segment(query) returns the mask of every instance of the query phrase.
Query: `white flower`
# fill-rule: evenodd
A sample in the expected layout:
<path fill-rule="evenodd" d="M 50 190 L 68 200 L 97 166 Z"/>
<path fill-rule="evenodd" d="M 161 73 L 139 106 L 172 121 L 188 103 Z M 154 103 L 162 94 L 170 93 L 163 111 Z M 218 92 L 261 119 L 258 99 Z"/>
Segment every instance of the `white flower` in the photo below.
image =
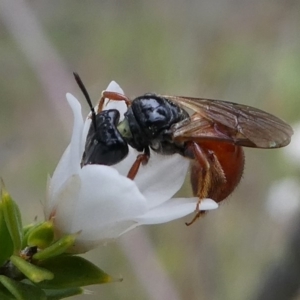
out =
<path fill-rule="evenodd" d="M 74 126 L 71 141 L 56 168 L 53 175 L 48 184 L 48 193 L 45 205 L 45 214 L 47 219 L 53 219 L 58 236 L 79 232 L 74 251 L 81 252 L 87 251 L 99 244 L 118 237 L 125 232 L 139 225 L 164 223 L 187 215 L 195 211 L 198 198 L 172 198 L 182 185 L 188 169 L 189 161 L 179 155 L 162 156 L 151 152 L 150 160 L 146 166 L 141 166 L 134 181 L 130 180 L 126 176 L 138 153 L 134 149 L 130 149 L 129 154 L 122 162 L 112 167 L 101 165 L 87 165 L 82 168 L 80 166 L 86 138 L 91 121 L 89 117 L 84 123 L 79 102 L 73 95 L 67 93 L 67 100 L 72 110 L 74 117 Z M 110 101 L 105 109 L 117 108 L 123 114 L 127 108 L 123 102 Z M 217 208 L 217 204 L 209 199 L 203 199 L 201 203 L 201 210 L 208 210 Z M 123 93 L 122 89 L 113 81 L 106 90 Z"/>

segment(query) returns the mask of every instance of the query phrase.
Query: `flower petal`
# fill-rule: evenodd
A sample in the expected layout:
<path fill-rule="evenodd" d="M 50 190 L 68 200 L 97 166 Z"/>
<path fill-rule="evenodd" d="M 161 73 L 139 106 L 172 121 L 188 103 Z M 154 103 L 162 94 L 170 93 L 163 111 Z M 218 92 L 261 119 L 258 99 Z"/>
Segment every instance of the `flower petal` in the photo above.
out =
<path fill-rule="evenodd" d="M 60 160 L 55 170 L 50 182 L 49 187 L 49 196 L 48 201 L 55 200 L 56 198 L 55 194 L 70 176 L 79 172 L 80 168 L 80 163 L 82 155 L 81 143 L 81 139 L 83 124 L 83 120 L 81 112 L 81 106 L 76 98 L 70 94 L 67 94 L 67 100 L 72 110 L 74 118 L 74 122 L 72 135 L 71 142 L 65 151 Z"/>
<path fill-rule="evenodd" d="M 189 165 L 189 160 L 185 158 L 178 154 L 166 156 L 157 154 L 152 151 L 151 154 L 151 159 L 145 167 L 142 173 L 137 177 L 135 181 L 140 190 L 147 199 L 149 204 L 149 209 L 156 206 L 173 197 L 176 192 L 180 189 L 185 179 Z"/>
<path fill-rule="evenodd" d="M 124 231 L 135 223 L 134 218 L 147 212 L 147 202 L 144 196 L 141 194 L 133 181 L 121 175 L 111 167 L 96 165 L 87 165 L 81 169 L 79 173 L 74 175 L 69 178 L 57 193 L 56 205 L 51 212 L 48 212 L 48 216 L 54 216 L 55 226 L 59 235 L 74 233 L 80 233 L 76 241 L 76 248 L 87 250 L 89 246 L 98 244 L 117 237 Z"/>
<path fill-rule="evenodd" d="M 95 229 L 100 231 L 103 226 L 129 220 L 143 213 L 147 210 L 147 203 L 145 198 L 140 192 L 133 181 L 120 175 L 117 171 L 110 167 L 97 165 L 86 165 L 79 174 L 81 179 L 81 188 L 79 192 L 79 199 L 74 214 L 74 221 L 72 225 L 72 231 L 75 232 L 82 230 L 82 234 L 87 234 Z"/>
<path fill-rule="evenodd" d="M 75 173 L 76 172 L 80 169 L 80 163 L 82 158 L 83 150 L 81 147 L 81 142 L 83 126 L 83 119 L 81 110 L 81 106 L 79 102 L 72 94 L 68 93 L 67 93 L 66 97 L 69 104 L 73 112 L 74 118 L 74 124 L 73 129 L 70 146 L 70 162 L 72 165 L 72 169 L 71 174 Z"/>
<path fill-rule="evenodd" d="M 189 165 L 189 160 L 178 154 L 170 155 L 166 155 L 158 154 L 151 150 L 149 162 L 145 166 L 141 165 L 136 177 L 134 180 L 139 189 L 146 198 L 150 209 L 170 199 L 181 187 L 185 179 Z M 114 166 L 122 175 L 126 176 L 139 153 L 131 147 L 127 158 L 118 164 Z"/>
<path fill-rule="evenodd" d="M 154 224 L 158 224 L 168 222 L 185 216 L 194 212 L 197 204 L 198 198 L 174 198 L 155 208 L 149 211 L 145 214 L 134 219 L 139 225 Z M 200 210 L 210 210 L 215 209 L 219 206 L 216 202 L 211 199 L 201 199 Z"/>
<path fill-rule="evenodd" d="M 82 134 L 82 137 L 81 146 L 83 150 L 84 153 L 86 141 L 89 129 L 91 125 L 92 121 L 91 117 L 90 119 L 91 114 L 91 112 L 87 117 L 84 123 Z"/>
<path fill-rule="evenodd" d="M 119 86 L 119 84 L 114 81 L 111 81 L 106 89 L 106 91 L 116 92 L 117 93 L 124 94 L 124 93 L 123 89 Z"/>
<path fill-rule="evenodd" d="M 102 227 L 101 230 L 94 228 L 88 232 L 90 234 L 82 234 L 80 233 L 76 239 L 74 246 L 71 250 L 71 252 L 76 253 L 83 253 L 88 251 L 100 245 L 105 245 L 109 242 L 117 238 L 121 235 L 126 232 L 131 228 L 135 228 L 135 221 L 122 221 Z"/>
<path fill-rule="evenodd" d="M 72 228 L 72 224 L 74 221 L 74 214 L 77 204 L 79 200 L 79 193 L 81 186 L 81 179 L 78 174 L 74 174 L 68 178 L 65 182 L 57 192 L 55 196 L 55 204 L 49 212 L 48 210 L 47 219 L 51 219 L 53 217 L 55 228 L 58 235 L 73 233 Z"/>
<path fill-rule="evenodd" d="M 109 99 L 106 99 L 105 106 L 105 110 L 112 109 L 117 109 L 120 113 L 121 118 L 119 119 L 121 120 L 124 118 L 124 114 L 127 110 L 127 106 L 124 101 L 106 101 Z M 122 89 L 115 81 L 111 81 L 106 90 L 107 91 L 115 92 L 120 94 L 124 94 L 124 92 Z"/>

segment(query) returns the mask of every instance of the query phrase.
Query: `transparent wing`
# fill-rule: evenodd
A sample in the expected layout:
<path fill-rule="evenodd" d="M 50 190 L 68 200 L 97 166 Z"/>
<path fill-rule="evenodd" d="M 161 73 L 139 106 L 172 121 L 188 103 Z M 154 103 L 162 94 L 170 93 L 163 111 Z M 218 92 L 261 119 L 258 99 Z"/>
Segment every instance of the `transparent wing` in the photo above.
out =
<path fill-rule="evenodd" d="M 289 144 L 293 131 L 289 125 L 280 119 L 264 111 L 249 106 L 225 101 L 199 98 L 195 98 L 176 96 L 161 96 L 175 102 L 182 107 L 191 109 L 194 113 L 189 121 L 184 121 L 177 124 L 173 129 L 173 139 L 182 140 L 192 139 L 196 141 L 206 139 L 230 142 L 242 146 L 262 148 L 277 148 L 285 146 Z"/>

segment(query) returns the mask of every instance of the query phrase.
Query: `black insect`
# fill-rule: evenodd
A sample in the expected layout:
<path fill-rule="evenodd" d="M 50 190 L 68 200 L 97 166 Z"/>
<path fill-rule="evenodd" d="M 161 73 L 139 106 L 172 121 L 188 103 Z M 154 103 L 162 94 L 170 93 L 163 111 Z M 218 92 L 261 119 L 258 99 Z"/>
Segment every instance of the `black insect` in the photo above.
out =
<path fill-rule="evenodd" d="M 108 165 L 108 166 L 116 164 L 125 158 L 128 154 L 128 145 L 124 138 L 121 135 L 117 128 L 118 122 L 119 124 L 120 115 L 119 111 L 115 109 L 105 110 L 100 111 L 96 114 L 91 101 L 89 95 L 78 74 L 74 73 L 74 76 L 78 84 L 86 98 L 91 110 L 91 116 L 92 122 L 88 132 L 85 146 L 85 150 L 83 154 L 81 165 L 82 166 L 89 164 L 97 164 Z"/>
<path fill-rule="evenodd" d="M 103 91 L 96 113 L 93 108 L 89 97 L 78 75 L 75 74 L 75 78 L 86 97 L 92 112 L 92 123 L 88 134 L 82 161 L 82 166 L 89 164 L 96 164 L 113 165 L 124 159 L 128 153 L 128 144 L 141 153 L 127 174 L 129 178 L 134 179 L 141 164 L 146 164 L 150 156 L 150 149 L 162 155 L 172 155 L 177 153 L 191 160 L 191 182 L 194 194 L 199 197 L 195 217 L 189 224 L 193 223 L 200 215 L 199 205 L 202 199 L 211 198 L 218 202 L 224 200 L 237 186 L 242 176 L 244 165 L 244 154 L 242 146 L 267 149 L 283 147 L 289 144 L 293 131 L 290 126 L 278 118 L 264 111 L 248 106 L 220 100 L 147 94 L 136 98 L 132 101 L 124 95 L 115 92 Z M 103 110 L 105 98 L 116 101 L 125 101 L 128 108 L 124 116 L 123 121 L 119 122 L 119 113 L 115 110 Z M 187 108 L 192 111 L 191 115 L 187 112 Z"/>

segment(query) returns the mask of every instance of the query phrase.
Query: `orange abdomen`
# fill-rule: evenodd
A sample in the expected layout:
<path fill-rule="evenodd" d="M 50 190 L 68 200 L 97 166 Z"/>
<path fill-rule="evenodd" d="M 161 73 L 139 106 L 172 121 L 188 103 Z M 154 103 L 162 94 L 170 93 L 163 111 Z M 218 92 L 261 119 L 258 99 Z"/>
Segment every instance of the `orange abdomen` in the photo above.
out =
<path fill-rule="evenodd" d="M 242 147 L 223 142 L 214 142 L 208 141 L 199 143 L 198 144 L 206 155 L 210 167 L 208 172 L 210 172 L 210 181 L 208 184 L 206 195 L 198 195 L 200 185 L 203 184 L 204 172 L 204 168 L 199 164 L 197 160 L 193 160 L 191 167 L 191 183 L 194 195 L 203 198 L 210 198 L 219 203 L 231 194 L 239 183 L 243 173 L 244 165 L 244 153 Z"/>

